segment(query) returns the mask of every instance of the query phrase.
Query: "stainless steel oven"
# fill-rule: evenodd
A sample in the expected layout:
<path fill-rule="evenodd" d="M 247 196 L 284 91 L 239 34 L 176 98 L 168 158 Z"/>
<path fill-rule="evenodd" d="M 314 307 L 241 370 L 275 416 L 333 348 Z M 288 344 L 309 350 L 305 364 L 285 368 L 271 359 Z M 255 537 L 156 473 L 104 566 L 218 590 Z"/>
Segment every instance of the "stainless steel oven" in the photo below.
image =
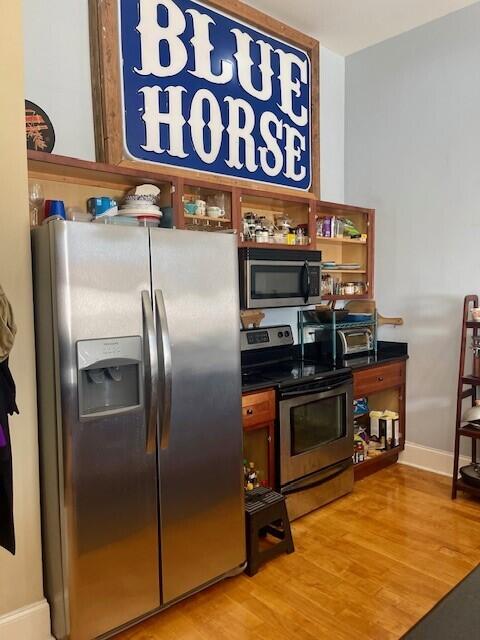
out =
<path fill-rule="evenodd" d="M 286 495 L 290 515 L 292 519 L 310 511 L 350 491 L 353 485 L 352 455 L 353 451 L 353 388 L 351 372 L 345 372 L 316 381 L 307 382 L 283 388 L 279 393 L 280 483 L 282 492 Z"/>
<path fill-rule="evenodd" d="M 239 254 L 240 292 L 242 309 L 249 309 L 298 306 L 317 304 L 321 303 L 321 252 L 317 251 L 296 249 L 279 249 L 241 248 Z"/>

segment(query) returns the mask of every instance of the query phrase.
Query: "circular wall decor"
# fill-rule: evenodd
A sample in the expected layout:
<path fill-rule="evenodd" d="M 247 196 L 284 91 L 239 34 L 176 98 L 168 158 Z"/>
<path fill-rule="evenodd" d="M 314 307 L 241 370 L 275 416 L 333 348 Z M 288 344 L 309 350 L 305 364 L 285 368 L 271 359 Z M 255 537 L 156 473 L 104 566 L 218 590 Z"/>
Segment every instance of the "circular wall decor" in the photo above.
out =
<path fill-rule="evenodd" d="M 43 109 L 31 101 L 25 100 L 25 114 L 26 136 L 27 149 L 37 151 L 41 151 L 51 153 L 54 147 L 55 141 L 55 133 L 52 123 L 50 119 Z"/>

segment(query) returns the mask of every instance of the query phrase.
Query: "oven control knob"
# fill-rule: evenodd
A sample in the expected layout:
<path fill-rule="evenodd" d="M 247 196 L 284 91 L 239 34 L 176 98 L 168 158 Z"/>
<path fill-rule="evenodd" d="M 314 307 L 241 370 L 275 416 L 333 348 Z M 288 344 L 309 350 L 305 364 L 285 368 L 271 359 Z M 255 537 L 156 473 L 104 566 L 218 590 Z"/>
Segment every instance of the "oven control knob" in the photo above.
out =
<path fill-rule="evenodd" d="M 279 333 L 278 331 L 278 338 L 283 338 L 284 334 L 281 330 Z M 285 335 L 287 335 L 286 332 Z"/>

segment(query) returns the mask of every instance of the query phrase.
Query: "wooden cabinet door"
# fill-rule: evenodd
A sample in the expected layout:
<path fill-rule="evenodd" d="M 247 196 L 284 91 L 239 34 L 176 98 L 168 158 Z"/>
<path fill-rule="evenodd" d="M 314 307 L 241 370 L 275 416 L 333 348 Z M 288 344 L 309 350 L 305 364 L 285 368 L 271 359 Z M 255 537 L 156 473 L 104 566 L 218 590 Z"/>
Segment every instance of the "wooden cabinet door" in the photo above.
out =
<path fill-rule="evenodd" d="M 383 390 L 402 386 L 405 382 L 405 371 L 406 367 L 404 362 L 395 362 L 393 363 L 369 368 L 354 373 L 354 392 L 355 398 L 366 396 Z"/>
<path fill-rule="evenodd" d="M 244 459 L 247 465 L 252 461 L 258 473 L 258 477 L 260 484 L 269 487 L 274 488 L 275 484 L 275 465 L 274 442 L 274 422 L 262 424 L 249 429 L 244 429 Z"/>
<path fill-rule="evenodd" d="M 242 417 L 243 425 L 245 429 L 274 421 L 275 417 L 275 392 L 271 390 L 242 395 Z"/>
<path fill-rule="evenodd" d="M 244 457 L 247 465 L 252 461 L 258 472 L 260 482 L 271 488 L 275 488 L 275 444 L 274 437 L 276 406 L 274 390 L 268 390 L 242 395 L 242 416 L 244 432 Z"/>

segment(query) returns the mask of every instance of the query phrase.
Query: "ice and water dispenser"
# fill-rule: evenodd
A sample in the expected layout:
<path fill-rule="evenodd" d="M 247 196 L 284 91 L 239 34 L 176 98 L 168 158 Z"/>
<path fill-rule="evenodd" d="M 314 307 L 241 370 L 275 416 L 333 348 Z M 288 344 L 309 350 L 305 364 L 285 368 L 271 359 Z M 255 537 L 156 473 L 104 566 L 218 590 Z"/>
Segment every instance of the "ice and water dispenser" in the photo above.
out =
<path fill-rule="evenodd" d="M 79 341 L 77 347 L 79 409 L 80 419 L 112 415 L 141 406 L 143 402 L 142 371 L 142 342 L 139 336 Z"/>

